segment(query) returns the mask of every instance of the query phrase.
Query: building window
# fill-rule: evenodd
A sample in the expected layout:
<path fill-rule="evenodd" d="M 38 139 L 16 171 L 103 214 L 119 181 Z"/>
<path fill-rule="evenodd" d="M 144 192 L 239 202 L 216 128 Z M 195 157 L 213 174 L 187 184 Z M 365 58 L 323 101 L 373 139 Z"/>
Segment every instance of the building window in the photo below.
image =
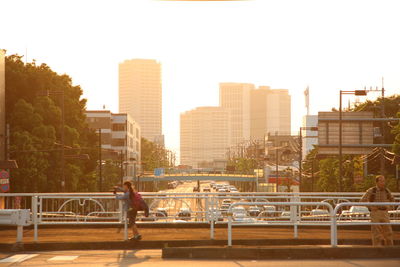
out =
<path fill-rule="evenodd" d="M 112 130 L 115 131 L 123 131 L 127 130 L 125 128 L 125 124 L 121 123 L 117 123 L 112 125 Z"/>
<path fill-rule="evenodd" d="M 139 139 L 139 130 L 140 129 L 136 128 L 136 138 Z"/>
<path fill-rule="evenodd" d="M 125 139 L 121 138 L 116 138 L 112 139 L 112 146 L 125 146 Z"/>

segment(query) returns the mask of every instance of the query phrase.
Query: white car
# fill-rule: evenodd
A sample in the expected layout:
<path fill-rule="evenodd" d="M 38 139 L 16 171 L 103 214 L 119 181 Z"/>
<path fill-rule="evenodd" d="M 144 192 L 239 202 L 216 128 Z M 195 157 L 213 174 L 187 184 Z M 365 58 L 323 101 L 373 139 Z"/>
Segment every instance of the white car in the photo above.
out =
<path fill-rule="evenodd" d="M 229 204 L 229 206 L 232 202 L 232 200 L 230 199 L 223 199 L 222 204 L 222 205 L 227 204 Z"/>
<path fill-rule="evenodd" d="M 339 219 L 345 219 L 356 220 L 369 219 L 370 217 L 370 213 L 369 209 L 365 206 L 351 206 L 349 210 L 343 210 L 339 217 Z"/>
<path fill-rule="evenodd" d="M 400 206 L 398 206 L 397 209 L 393 210 L 389 210 L 388 212 L 391 219 L 400 219 Z"/>
<path fill-rule="evenodd" d="M 280 214 L 279 218 L 285 220 L 290 220 L 291 216 L 291 212 L 289 211 L 284 211 Z"/>

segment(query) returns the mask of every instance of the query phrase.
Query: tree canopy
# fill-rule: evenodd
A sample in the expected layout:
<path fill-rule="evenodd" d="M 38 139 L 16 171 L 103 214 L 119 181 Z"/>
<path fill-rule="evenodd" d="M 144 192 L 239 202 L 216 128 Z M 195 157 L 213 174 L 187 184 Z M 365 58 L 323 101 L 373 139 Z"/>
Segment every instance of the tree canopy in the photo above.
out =
<path fill-rule="evenodd" d="M 65 159 L 65 191 L 92 191 L 96 189 L 96 151 L 90 148 L 95 148 L 97 144 L 96 134 L 87 127 L 85 116 L 86 99 L 82 99 L 82 89 L 78 86 L 74 86 L 70 77 L 66 75 L 60 75 L 53 71 L 45 64 L 38 65 L 34 62 L 25 64 L 18 55 L 6 56 L 5 68 L 6 90 L 6 121 L 10 127 L 10 139 L 9 154 L 11 159 L 17 160 L 19 168 L 12 171 L 12 175 L 10 180 L 12 192 L 59 192 L 61 188 L 61 131 L 64 130 L 65 136 L 65 154 L 69 156 L 81 153 L 89 154 L 90 160 L 75 159 L 70 157 Z M 62 98 L 60 92 L 64 94 L 64 114 L 65 120 L 64 129 L 61 128 L 62 123 Z"/>

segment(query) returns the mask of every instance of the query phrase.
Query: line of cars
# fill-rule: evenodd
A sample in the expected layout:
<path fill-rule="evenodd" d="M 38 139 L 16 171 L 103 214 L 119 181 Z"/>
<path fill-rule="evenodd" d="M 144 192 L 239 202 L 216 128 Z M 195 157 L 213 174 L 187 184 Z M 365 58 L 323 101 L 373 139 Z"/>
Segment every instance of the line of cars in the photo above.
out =
<path fill-rule="evenodd" d="M 164 220 L 168 219 L 169 214 L 167 208 L 156 208 L 154 211 L 150 212 L 149 216 L 144 218 L 143 213 L 144 212 L 139 212 L 138 220 L 151 222 L 152 221 Z M 192 211 L 189 208 L 183 207 L 179 209 L 179 211 L 173 217 L 173 222 L 182 221 L 182 222 L 186 222 L 191 220 Z"/>

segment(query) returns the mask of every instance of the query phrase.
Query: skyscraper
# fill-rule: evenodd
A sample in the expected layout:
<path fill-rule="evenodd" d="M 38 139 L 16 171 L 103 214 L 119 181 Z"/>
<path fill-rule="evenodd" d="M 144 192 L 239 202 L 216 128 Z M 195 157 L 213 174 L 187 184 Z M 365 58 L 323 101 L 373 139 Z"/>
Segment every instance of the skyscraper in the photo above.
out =
<path fill-rule="evenodd" d="M 230 144 L 230 127 L 229 110 L 219 107 L 199 107 L 181 114 L 180 123 L 180 160 L 181 164 L 191 166 L 196 168 L 199 167 L 199 163 L 225 159 L 227 150 Z"/>
<path fill-rule="evenodd" d="M 243 83 L 220 83 L 220 106 L 224 108 L 229 109 L 231 113 L 231 146 L 235 146 L 246 140 L 250 140 L 250 91 L 255 88 L 253 84 Z"/>
<path fill-rule="evenodd" d="M 251 134 L 251 139 L 263 140 L 265 134 L 271 133 L 272 134 L 277 133 L 287 135 L 291 133 L 291 97 L 286 89 L 271 89 L 267 86 L 261 86 L 257 89 L 251 90 L 250 95 L 250 107 Z"/>
<path fill-rule="evenodd" d="M 143 137 L 151 141 L 161 142 L 162 138 L 162 95 L 161 72 L 161 64 L 155 60 L 147 59 L 135 59 L 131 60 L 127 60 L 119 64 L 119 112 L 130 114 L 135 121 L 140 125 Z"/>

